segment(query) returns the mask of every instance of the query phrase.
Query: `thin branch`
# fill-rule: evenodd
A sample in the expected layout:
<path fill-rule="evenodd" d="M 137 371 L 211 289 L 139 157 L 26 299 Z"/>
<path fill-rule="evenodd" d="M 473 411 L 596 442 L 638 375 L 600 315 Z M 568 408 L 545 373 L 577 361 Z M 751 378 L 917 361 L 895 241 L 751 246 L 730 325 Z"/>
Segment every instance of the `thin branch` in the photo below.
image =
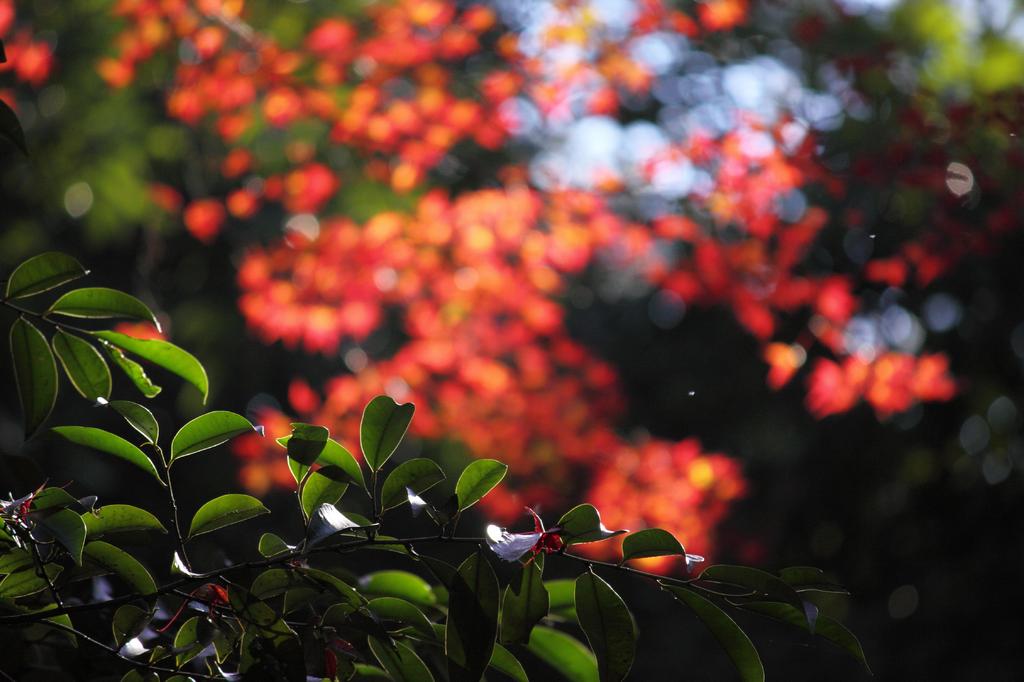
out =
<path fill-rule="evenodd" d="M 323 553 L 346 553 L 368 545 L 403 545 L 411 549 L 418 544 L 469 544 L 481 548 L 486 547 L 486 539 L 481 537 L 453 537 L 420 536 L 407 538 L 386 539 L 366 537 L 339 544 L 309 549 L 300 548 L 273 557 L 255 560 L 185 577 L 169 583 L 148 594 L 134 593 L 102 601 L 70 606 L 59 607 L 27 614 L 0 616 L 0 625 L 39 621 L 63 614 L 72 614 L 109 608 L 139 600 L 144 600 L 167 595 L 199 582 L 226 579 L 227 575 L 240 571 L 271 567 Z M 681 585 L 692 585 L 695 579 L 684 579 L 661 575 L 610 562 L 597 560 L 563 551 L 553 555 L 589 566 L 597 566 L 653 580 Z"/>
<path fill-rule="evenodd" d="M 192 572 L 192 567 L 185 548 L 185 543 L 181 531 L 178 507 L 174 493 L 173 483 L 171 477 L 170 466 L 159 445 L 153 443 L 149 445 L 157 452 L 161 464 L 166 485 L 169 506 L 171 515 L 172 527 L 177 552 L 188 571 Z"/>
<path fill-rule="evenodd" d="M 41 313 L 12 303 L 8 300 L 0 300 L 1 304 L 17 312 L 22 315 L 26 315 L 45 322 L 58 328 L 77 332 L 81 334 L 92 335 L 95 330 L 91 330 L 80 327 L 64 322 L 60 322 L 53 319 L 46 313 Z"/>
<path fill-rule="evenodd" d="M 183 673 L 178 669 L 166 668 L 142 661 L 135 660 L 122 654 L 119 649 L 107 645 L 74 628 L 60 623 L 45 620 L 42 625 L 68 632 L 98 648 L 103 650 L 124 662 L 138 668 L 160 673 L 181 674 L 194 678 L 216 680 L 224 678 L 194 672 Z"/>

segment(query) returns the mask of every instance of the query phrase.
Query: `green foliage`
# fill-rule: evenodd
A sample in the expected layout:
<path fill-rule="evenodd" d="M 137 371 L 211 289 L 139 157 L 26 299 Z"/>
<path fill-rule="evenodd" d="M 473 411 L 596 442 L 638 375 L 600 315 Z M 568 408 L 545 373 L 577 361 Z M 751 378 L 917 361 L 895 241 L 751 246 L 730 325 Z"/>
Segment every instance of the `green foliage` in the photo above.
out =
<path fill-rule="evenodd" d="M 160 426 L 149 407 L 125 399 L 109 400 L 113 380 L 95 341 L 147 398 L 159 392 L 126 352 L 178 375 L 208 396 L 205 370 L 192 355 L 168 342 L 138 339 L 112 331 L 79 329 L 58 321 L 62 316 L 94 319 L 122 316 L 157 321 L 139 299 L 107 289 L 79 289 L 61 297 L 42 313 L 8 302 L 45 292 L 87 273 L 73 258 L 51 252 L 25 262 L 8 280 L 4 303 L 15 312 L 10 335 L 14 371 L 28 435 L 37 431 L 50 415 L 57 395 L 56 356 L 78 394 L 113 410 L 132 428 L 132 440 L 92 426 L 53 426 L 55 452 L 69 456 L 68 442 L 123 459 L 158 479 L 167 517 L 127 503 L 97 504 L 96 497 L 77 499 L 59 486 L 44 487 L 0 501 L 0 633 L 29 646 L 53 630 L 72 643 L 105 651 L 126 680 L 224 678 L 304 680 L 314 678 L 473 682 L 497 672 L 519 682 L 529 678 L 517 655 L 526 651 L 550 675 L 574 681 L 623 680 L 631 669 L 640 630 L 624 600 L 597 571 L 652 578 L 691 610 L 720 643 L 745 680 L 765 679 L 757 649 L 727 611 L 743 610 L 819 636 L 867 666 L 857 638 L 802 597 L 807 593 L 845 593 L 816 568 L 792 567 L 775 574 L 743 566 L 712 566 L 696 577 L 656 576 L 624 564 L 634 559 L 686 555 L 681 542 L 663 529 L 642 529 L 623 538 L 621 563 L 597 561 L 572 552 L 573 545 L 607 540 L 628 531 L 606 529 L 596 508 L 585 503 L 567 511 L 552 529 L 516 534 L 492 527 L 487 538 L 454 535 L 461 516 L 501 483 L 509 467 L 493 459 L 474 460 L 460 473 L 452 496 L 437 507 L 418 497 L 446 479 L 442 468 L 430 458 L 413 458 L 385 470 L 408 429 L 415 408 L 380 395 L 367 405 L 360 427 L 360 443 L 368 471 L 322 426 L 298 423 L 279 442 L 296 485 L 294 519 L 302 519 L 301 534 L 280 536 L 253 525 L 234 531 L 250 542 L 258 558 L 198 567 L 189 561 L 188 546 L 196 537 L 271 513 L 259 498 L 225 492 L 201 504 L 183 533 L 171 464 L 256 429 L 244 416 L 223 409 L 201 414 L 177 429 L 166 457 L 160 443 Z M 438 533 L 406 539 L 382 534 L 382 514 L 410 502 L 412 515 L 425 508 Z M 427 571 L 388 568 L 356 574 L 347 559 L 352 553 L 382 549 Z M 521 560 L 507 583 L 493 567 L 498 558 L 493 529 Z M 110 642 L 85 637 L 76 624 L 87 616 L 107 619 Z M 542 580 L 547 560 L 585 568 L 576 579 Z M 465 549 L 458 568 L 422 551 L 433 544 Z M 372 521 L 341 500 L 352 485 L 367 493 Z M 171 577 L 152 574 L 139 556 L 164 555 Z M 95 596 L 88 580 L 111 575 L 111 596 Z M 140 554 L 129 541 L 141 537 L 153 548 Z M 36 323 L 54 327 L 50 341 Z"/>
<path fill-rule="evenodd" d="M 410 403 L 400 405 L 388 396 L 378 396 L 369 402 L 364 411 L 360 426 L 360 444 L 365 460 L 372 471 L 378 471 L 391 456 L 405 435 L 414 413 L 414 406 Z"/>
<path fill-rule="evenodd" d="M 507 472 L 508 466 L 495 460 L 487 459 L 481 459 L 473 462 L 467 466 L 458 479 L 456 486 L 456 495 L 460 512 L 472 506 L 486 495 L 503 479 Z"/>

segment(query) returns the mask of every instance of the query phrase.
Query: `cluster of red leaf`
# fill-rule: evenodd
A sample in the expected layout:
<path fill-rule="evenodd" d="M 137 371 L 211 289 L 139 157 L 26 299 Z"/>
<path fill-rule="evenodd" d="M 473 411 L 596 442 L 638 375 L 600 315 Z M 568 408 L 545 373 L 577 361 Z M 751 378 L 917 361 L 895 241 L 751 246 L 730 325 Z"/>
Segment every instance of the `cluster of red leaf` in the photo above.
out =
<path fill-rule="evenodd" d="M 371 5 L 362 27 L 347 19 L 327 18 L 312 26 L 303 44 L 287 50 L 243 21 L 244 0 L 119 0 L 112 11 L 127 22 L 115 41 L 117 54 L 98 63 L 99 73 L 114 87 L 126 87 L 135 80 L 138 66 L 176 44 L 184 56 L 175 70 L 175 81 L 166 96 L 168 114 L 190 125 L 209 124 L 235 152 L 243 152 L 249 141 L 266 129 L 287 129 L 298 124 L 327 125 L 330 142 L 360 151 L 368 157 L 367 176 L 388 181 L 397 191 L 411 190 L 457 144 L 466 139 L 493 150 L 505 140 L 505 130 L 481 100 L 456 94 L 451 73 L 480 49 L 480 38 L 495 26 L 494 12 L 476 4 L 457 11 L 455 4 L 441 0 L 404 0 L 400 3 Z M 249 154 L 246 164 L 233 166 L 224 175 L 228 180 L 259 171 L 263 176 L 238 186 L 227 199 L 227 211 L 238 218 L 250 218 L 263 200 L 279 201 L 291 212 L 316 212 L 332 197 L 341 180 L 322 163 L 316 162 L 316 146 L 297 140 L 289 144 L 285 154 L 290 170 L 270 174 L 259 157 Z M 218 231 L 226 213 L 219 199 L 198 198 L 199 208 L 185 214 L 186 225 L 200 238 L 208 239 Z"/>
<path fill-rule="evenodd" d="M 3 43 L 7 61 L 0 64 L 0 74 L 11 73 L 19 83 L 35 88 L 42 87 L 50 77 L 55 65 L 53 50 L 49 43 L 35 35 L 30 27 L 16 24 L 17 16 L 13 0 L 0 0 L 0 39 Z M 16 102 L 11 91 L 0 88 L 0 98 L 16 109 Z"/>
<path fill-rule="evenodd" d="M 288 414 L 325 424 L 351 443 L 362 404 L 381 392 L 417 403 L 416 436 L 457 439 L 473 454 L 506 460 L 517 477 L 487 500 L 501 521 L 516 517 L 524 505 L 556 505 L 573 486 L 611 513 L 608 522 L 619 527 L 664 526 L 699 551 L 710 550 L 709 532 L 744 486 L 736 463 L 687 442 L 628 441 L 613 429 L 623 412 L 615 371 L 569 337 L 562 314 L 572 279 L 590 267 L 618 267 L 686 305 L 725 306 L 761 345 L 769 385 L 776 389 L 805 376 L 808 410 L 822 418 L 867 402 L 882 419 L 925 401 L 948 400 L 956 390 L 946 355 L 879 345 L 868 352 L 846 343 L 868 293 L 883 287 L 924 287 L 968 253 L 986 252 L 1013 223 L 1022 201 L 1001 170 L 950 180 L 951 162 L 983 153 L 956 131 L 1013 124 L 1012 103 L 952 111 L 947 121 L 909 108 L 903 115 L 904 140 L 873 153 L 866 149 L 851 177 L 874 193 L 925 186 L 934 197 L 922 230 L 855 268 L 812 267 L 809 257 L 838 218 L 813 205 L 781 208 L 812 184 L 856 207 L 851 178 L 840 180 L 818 162 L 818 141 L 807 125 L 785 116 L 770 122 L 739 112 L 723 134 L 690 129 L 631 171 L 592 169 L 598 181 L 581 191 L 555 178 L 543 193 L 526 185 L 522 166 L 505 169 L 502 188 L 418 195 L 411 213 L 384 212 L 360 224 L 334 214 L 332 203 L 347 180 L 330 152 L 351 148 L 366 162 L 362 174 L 402 192 L 426 185 L 428 173 L 469 148 L 498 149 L 524 127 L 523 111 L 535 111 L 550 132 L 589 115 L 617 116 L 626 101 L 647 98 L 658 73 L 641 55 L 645 39 L 699 39 L 744 24 L 750 9 L 746 0 L 704 0 L 690 16 L 659 0 L 637 0 L 619 17 L 586 0 L 553 0 L 525 27 L 505 31 L 492 9 L 444 0 L 408 0 L 370 5 L 364 16 L 317 18 L 299 45 L 282 46 L 245 23 L 244 0 L 119 0 L 114 11 L 127 21 L 112 56 L 98 70 L 115 87 L 132 84 L 138 64 L 173 48 L 182 56 L 166 99 L 169 114 L 191 125 L 212 127 L 224 142 L 216 196 L 184 198 L 171 186 L 153 186 L 153 202 L 181 218 L 195 237 L 210 242 L 230 220 L 247 221 L 272 201 L 290 214 L 283 242 L 249 250 L 239 268 L 240 310 L 258 337 L 313 353 L 342 354 L 350 371 L 323 381 L 317 391 L 298 379 L 290 392 Z M 617 209 L 684 166 L 697 178 L 678 198 L 686 209 L 640 221 Z M 245 438 L 238 445 L 244 484 L 254 491 L 291 481 L 279 451 Z M 979 188 L 1003 196 L 982 230 L 964 224 L 955 208 Z M 404 343 L 390 358 L 369 357 L 361 347 L 375 331 L 396 322 Z M 247 145 L 269 128 L 280 141 L 270 155 Z M 288 416 L 267 410 L 268 434 L 286 435 Z M 841 218 L 853 231 L 865 227 L 855 207 Z M 941 133 L 957 143 L 938 153 L 931 141 Z M 1016 167 L 1024 165 L 1024 155 L 1014 148 L 1001 155 Z"/>
<path fill-rule="evenodd" d="M 503 522 L 516 518 L 525 504 L 547 508 L 560 504 L 569 481 L 585 480 L 587 472 L 610 469 L 626 457 L 646 458 L 654 445 L 636 449 L 613 430 L 623 410 L 614 370 L 569 337 L 558 300 L 566 291 L 566 275 L 584 268 L 600 248 L 620 239 L 631 228 L 594 195 L 576 192 L 543 195 L 523 187 L 466 193 L 451 201 L 439 192 L 426 195 L 415 215 L 381 214 L 361 227 L 343 219 L 325 220 L 317 239 L 299 246 L 294 239 L 270 249 L 249 251 L 240 269 L 241 309 L 250 325 L 267 341 L 279 341 L 314 352 L 335 352 L 343 342 L 361 341 L 378 326 L 388 306 L 397 312 L 406 341 L 391 358 L 351 365 L 353 371 L 325 381 L 323 399 L 302 382 L 292 385 L 290 410 L 304 420 L 331 425 L 341 435 L 357 433 L 360 406 L 371 396 L 383 392 L 418 405 L 412 431 L 423 438 L 455 438 L 473 452 L 510 463 L 514 492 L 504 488 L 487 497 L 488 511 Z M 709 511 L 743 489 L 738 468 L 720 465 L 721 456 L 709 456 L 704 471 L 715 473 L 715 480 L 673 480 L 674 489 Z M 262 459 L 255 439 L 239 444 L 250 486 L 286 478 L 287 470 L 275 464 L 281 453 L 268 451 Z M 686 522 L 689 541 L 705 549 L 716 518 L 702 512 Z M 680 531 L 669 514 L 646 519 Z M 685 449 L 688 460 L 705 461 L 694 442 Z M 275 473 L 261 472 L 256 463 L 265 462 Z"/>

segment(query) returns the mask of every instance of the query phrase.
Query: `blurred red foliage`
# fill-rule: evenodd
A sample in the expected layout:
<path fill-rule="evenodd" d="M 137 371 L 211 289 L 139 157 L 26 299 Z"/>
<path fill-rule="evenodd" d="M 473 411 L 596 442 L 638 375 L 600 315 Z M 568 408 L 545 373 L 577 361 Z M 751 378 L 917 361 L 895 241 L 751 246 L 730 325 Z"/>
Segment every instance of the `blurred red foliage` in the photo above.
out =
<path fill-rule="evenodd" d="M 821 419 L 867 403 L 882 420 L 924 401 L 950 400 L 956 390 L 946 355 L 850 343 L 858 318 L 872 314 L 863 295 L 878 286 L 925 286 L 969 253 L 988 250 L 1013 221 L 1012 208 L 993 214 L 984 229 L 966 230 L 949 209 L 961 196 L 934 203 L 933 228 L 847 271 L 808 267 L 809 255 L 839 218 L 812 204 L 788 216 L 779 206 L 803 187 L 844 198 L 850 187 L 820 163 L 817 136 L 805 123 L 785 114 L 770 122 L 746 113 L 733 114 L 724 133 L 692 129 L 643 162 L 635 176 L 613 168 L 592 168 L 585 189 L 553 174 L 542 190 L 528 185 L 523 167 L 505 168 L 501 185 L 449 195 L 436 189 L 413 195 L 411 212 L 383 212 L 361 223 L 337 215 L 339 192 L 353 184 L 330 153 L 349 149 L 362 159 L 362 174 L 402 193 L 423 191 L 446 158 L 501 149 L 529 124 L 559 126 L 588 115 L 618 116 L 625 100 L 648 95 L 657 74 L 628 47 L 631 39 L 660 34 L 693 41 L 743 25 L 751 8 L 746 0 L 708 0 L 689 15 L 658 0 L 639 0 L 624 26 L 611 26 L 587 1 L 557 0 L 529 36 L 507 28 L 489 7 L 442 0 L 409 0 L 371 5 L 360 21 L 340 16 L 315 19 L 299 45 L 282 46 L 247 23 L 243 0 L 118 0 L 113 11 L 125 21 L 112 53 L 97 68 L 112 88 L 133 84 L 138 66 L 166 50 L 181 54 L 165 104 L 174 119 L 215 130 L 226 148 L 218 162 L 222 192 L 184 201 L 174 188 L 153 185 L 153 200 L 204 242 L 274 202 L 290 215 L 282 242 L 249 249 L 239 267 L 240 310 L 261 340 L 330 356 L 343 351 L 348 370 L 313 387 L 298 378 L 289 390 L 289 414 L 325 425 L 354 443 L 361 406 L 377 392 L 416 402 L 415 436 L 457 439 L 473 454 L 508 461 L 514 477 L 487 499 L 488 511 L 506 522 L 518 517 L 524 505 L 553 508 L 577 491 L 601 508 L 609 525 L 637 528 L 656 524 L 678 533 L 690 550 L 713 552 L 712 529 L 745 486 L 737 462 L 703 451 L 695 440 L 626 439 L 614 429 L 625 415 L 615 370 L 569 337 L 562 310 L 574 278 L 596 266 L 634 273 L 647 287 L 688 305 L 725 306 L 761 346 L 769 386 L 779 390 L 800 374 L 807 379 L 807 409 Z M 858 181 L 881 189 L 898 181 L 876 169 L 900 168 L 899 181 L 942 190 L 946 159 L 929 158 L 914 146 L 937 136 L 936 124 L 909 108 L 903 113 L 906 141 L 877 152 L 852 171 Z M 620 208 L 631 191 L 648 189 L 683 163 L 701 178 L 680 197 L 686 210 L 639 219 Z M 279 450 L 253 438 L 238 443 L 244 485 L 257 492 L 292 482 Z M 388 358 L 370 358 L 358 346 L 387 321 L 396 319 L 405 342 Z M 12 42 L 7 49 L 19 78 L 36 85 L 44 46 L 31 59 Z M 271 156 L 249 150 L 249 141 L 269 128 L 281 139 Z M 270 435 L 284 435 L 290 416 L 269 410 L 260 415 Z M 796 37 L 818 40 L 828 25 L 804 20 Z M 289 132 L 305 126 L 321 130 L 317 145 Z M 11 4 L 0 0 L 0 37 L 11 22 Z M 847 229 L 863 228 L 854 196 Z M 966 109 L 960 117 L 998 115 Z"/>

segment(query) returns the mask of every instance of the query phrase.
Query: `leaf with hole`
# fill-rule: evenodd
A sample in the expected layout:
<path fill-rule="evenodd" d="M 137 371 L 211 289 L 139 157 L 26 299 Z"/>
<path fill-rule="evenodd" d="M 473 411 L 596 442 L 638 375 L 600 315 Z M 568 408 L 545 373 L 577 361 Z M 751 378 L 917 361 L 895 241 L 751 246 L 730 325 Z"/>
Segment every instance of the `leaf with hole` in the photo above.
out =
<path fill-rule="evenodd" d="M 500 593 L 498 581 L 490 564 L 481 552 L 476 552 L 462 562 L 450 588 L 448 618 L 445 629 L 445 651 L 450 682 L 478 682 L 489 664 L 496 641 Z"/>
<path fill-rule="evenodd" d="M 124 418 L 130 426 L 142 435 L 152 444 L 156 444 L 159 437 L 159 425 L 151 411 L 147 408 L 135 402 L 124 400 L 116 400 L 107 402 L 107 406 L 114 410 Z"/>
<path fill-rule="evenodd" d="M 193 517 L 188 534 L 189 539 L 204 534 L 269 513 L 268 509 L 257 499 L 251 496 L 243 494 L 227 494 L 218 497 L 202 505 Z"/>
<path fill-rule="evenodd" d="M 150 474 L 163 485 L 164 484 L 153 463 L 139 448 L 117 435 L 98 428 L 81 426 L 60 426 L 51 428 L 52 432 L 73 443 L 109 454 L 129 462 Z"/>
<path fill-rule="evenodd" d="M 723 648 L 739 672 L 743 682 L 764 682 L 765 674 L 759 655 L 749 638 L 730 616 L 710 600 L 691 590 L 676 586 L 662 585 L 668 590 L 682 603 L 686 605 L 703 623 Z"/>
<path fill-rule="evenodd" d="M 574 596 L 578 621 L 585 634 L 598 661 L 599 674 L 602 682 L 619 682 L 625 678 L 633 664 L 636 646 L 636 629 L 631 615 L 624 601 L 610 585 L 592 572 L 581 574 L 576 580 Z"/>
<path fill-rule="evenodd" d="M 193 419 L 180 428 L 172 440 L 170 463 L 187 456 L 218 446 L 239 435 L 257 430 L 245 417 L 229 411 L 219 410 L 206 413 Z"/>
<path fill-rule="evenodd" d="M 141 339 L 115 332 L 106 330 L 93 332 L 95 336 L 112 344 L 123 351 L 130 353 L 159 366 L 175 374 L 194 386 L 199 390 L 205 404 L 209 391 L 209 382 L 204 368 L 194 356 L 173 344 L 165 341 L 153 339 Z"/>
<path fill-rule="evenodd" d="M 458 508 L 460 512 L 472 506 L 490 492 L 506 475 L 508 466 L 501 462 L 491 459 L 480 459 L 469 464 L 462 472 L 456 484 L 456 496 L 458 500 Z"/>
<path fill-rule="evenodd" d="M 381 507 L 383 511 L 400 506 L 409 500 L 408 488 L 412 490 L 414 494 L 422 493 L 445 479 L 444 473 L 434 461 L 426 458 L 414 458 L 398 465 L 388 476 L 385 480 L 381 490 Z"/>
<path fill-rule="evenodd" d="M 45 337 L 36 327 L 22 317 L 18 317 L 10 328 L 10 344 L 16 385 L 22 408 L 26 436 L 32 436 L 47 418 L 53 409 L 57 394 L 57 373 L 56 364 Z"/>
<path fill-rule="evenodd" d="M 160 331 L 160 325 L 155 315 L 146 304 L 134 296 L 118 290 L 104 287 L 91 287 L 73 290 L 64 294 L 51 304 L 46 314 L 57 314 L 69 317 L 92 319 L 127 318 L 150 322 Z"/>
<path fill-rule="evenodd" d="M 372 399 L 365 407 L 360 424 L 360 444 L 365 460 L 370 468 L 375 471 L 379 470 L 397 448 L 404 436 L 412 419 L 415 407 L 412 403 L 398 404 L 388 396 L 381 395 Z"/>
<path fill-rule="evenodd" d="M 78 337 L 58 329 L 51 342 L 55 354 L 63 367 L 68 378 L 77 392 L 87 399 L 95 401 L 101 398 L 105 400 L 110 396 L 112 381 L 111 373 L 104 358 L 94 346 Z"/>

